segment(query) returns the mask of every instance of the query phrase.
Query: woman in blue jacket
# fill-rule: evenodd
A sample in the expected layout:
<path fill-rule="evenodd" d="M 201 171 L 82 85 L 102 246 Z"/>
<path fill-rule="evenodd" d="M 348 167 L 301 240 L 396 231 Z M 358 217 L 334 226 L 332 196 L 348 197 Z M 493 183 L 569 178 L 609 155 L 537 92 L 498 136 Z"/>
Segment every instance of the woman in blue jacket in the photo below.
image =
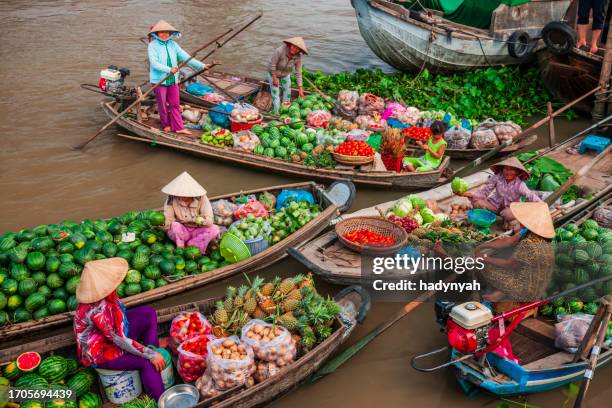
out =
<path fill-rule="evenodd" d="M 178 64 L 189 59 L 190 55 L 181 48 L 175 40 L 179 38 L 181 33 L 164 20 L 160 20 L 150 29 L 149 34 L 151 40 L 148 47 L 148 54 L 150 69 L 150 83 L 158 84 L 169 73 L 174 74 L 155 89 L 157 104 L 162 128 L 166 132 L 173 132 L 190 135 L 190 131 L 184 128 L 180 107 Z M 193 58 L 188 64 L 198 70 L 206 69 L 206 65 Z"/>

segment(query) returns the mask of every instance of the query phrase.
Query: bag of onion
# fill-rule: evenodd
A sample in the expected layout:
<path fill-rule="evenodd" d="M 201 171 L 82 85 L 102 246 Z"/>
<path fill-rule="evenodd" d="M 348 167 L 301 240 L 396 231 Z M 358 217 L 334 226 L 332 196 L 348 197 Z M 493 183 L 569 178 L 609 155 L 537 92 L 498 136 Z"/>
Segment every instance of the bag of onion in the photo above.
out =
<path fill-rule="evenodd" d="M 208 352 L 207 345 L 209 341 L 209 336 L 203 334 L 202 336 L 194 337 L 181 343 L 178 349 L 178 371 L 180 376 L 187 382 L 192 382 L 199 378 L 206 371 L 206 361 Z"/>
<path fill-rule="evenodd" d="M 243 343 L 252 347 L 256 358 L 265 362 L 270 362 L 275 363 L 278 367 L 282 367 L 290 363 L 295 359 L 296 351 L 296 346 L 290 332 L 284 327 L 267 323 L 261 320 L 253 319 L 248 322 L 242 329 L 241 334 L 241 339 Z"/>
<path fill-rule="evenodd" d="M 170 328 L 170 334 L 169 345 L 174 354 L 176 354 L 178 345 L 187 340 L 199 336 L 208 334 L 211 332 L 212 326 L 208 321 L 205 316 L 198 312 L 183 312 L 178 315 L 172 320 Z"/>
<path fill-rule="evenodd" d="M 237 336 L 231 336 L 231 337 L 216 339 L 209 341 L 207 346 L 208 352 L 207 364 L 210 369 L 210 373 L 216 388 L 220 390 L 226 390 L 247 383 L 255 371 L 254 355 L 251 347 L 241 343 Z"/>

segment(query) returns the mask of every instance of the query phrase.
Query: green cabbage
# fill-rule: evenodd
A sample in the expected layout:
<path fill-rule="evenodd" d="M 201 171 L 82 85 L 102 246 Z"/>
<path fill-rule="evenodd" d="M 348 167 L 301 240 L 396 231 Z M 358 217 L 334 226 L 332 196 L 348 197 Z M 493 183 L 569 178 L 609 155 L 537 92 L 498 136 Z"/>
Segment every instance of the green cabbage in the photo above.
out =
<path fill-rule="evenodd" d="M 437 213 L 439 214 L 435 214 L 434 217 L 435 221 L 440 222 L 444 222 L 444 221 L 448 220 L 449 217 L 446 214 L 442 213 Z"/>
<path fill-rule="evenodd" d="M 423 223 L 427 224 L 432 222 L 435 220 L 435 216 L 432 210 L 428 208 L 423 208 L 420 212 L 420 214 L 423 220 Z"/>
<path fill-rule="evenodd" d="M 398 200 L 395 204 L 391 211 L 393 213 L 399 217 L 404 217 L 408 216 L 413 209 L 413 207 L 410 200 L 406 198 L 401 198 L 403 199 Z"/>
<path fill-rule="evenodd" d="M 464 180 L 460 178 L 457 177 L 452 180 L 451 185 L 452 191 L 456 194 L 462 194 L 468 191 L 469 187 L 468 183 Z"/>
<path fill-rule="evenodd" d="M 408 196 L 414 208 L 422 209 L 427 208 L 427 206 L 426 201 L 422 198 L 416 195 L 411 195 L 409 196 Z"/>
<path fill-rule="evenodd" d="M 415 213 L 412 217 L 419 225 L 423 225 L 423 218 L 419 213 Z"/>

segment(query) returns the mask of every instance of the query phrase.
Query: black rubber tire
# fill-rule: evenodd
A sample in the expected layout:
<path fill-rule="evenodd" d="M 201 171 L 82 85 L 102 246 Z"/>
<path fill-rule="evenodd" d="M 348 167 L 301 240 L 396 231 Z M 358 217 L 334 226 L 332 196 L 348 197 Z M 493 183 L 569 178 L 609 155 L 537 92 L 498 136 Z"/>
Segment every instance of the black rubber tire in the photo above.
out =
<path fill-rule="evenodd" d="M 528 56 L 532 49 L 531 43 L 531 39 L 528 33 L 523 31 L 514 31 L 510 36 L 508 40 L 508 53 L 514 58 L 521 60 Z"/>
<path fill-rule="evenodd" d="M 577 42 L 577 32 L 566 23 L 559 21 L 553 21 L 545 25 L 541 33 L 542 38 L 547 48 L 555 55 L 566 55 L 574 48 Z"/>

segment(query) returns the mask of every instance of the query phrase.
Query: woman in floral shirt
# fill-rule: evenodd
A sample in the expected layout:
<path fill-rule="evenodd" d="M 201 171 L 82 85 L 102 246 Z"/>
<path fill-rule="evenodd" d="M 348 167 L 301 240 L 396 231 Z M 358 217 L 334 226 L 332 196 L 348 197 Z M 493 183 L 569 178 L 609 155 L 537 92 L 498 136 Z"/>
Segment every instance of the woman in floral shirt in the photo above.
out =
<path fill-rule="evenodd" d="M 155 310 L 148 306 L 140 306 L 127 311 L 117 296 L 116 289 L 123 280 L 129 268 L 127 261 L 121 258 L 110 258 L 89 262 L 85 265 L 76 294 L 78 302 L 74 320 L 74 326 L 79 360 L 83 365 L 97 368 L 122 371 L 138 370 L 147 393 L 157 400 L 164 390 L 160 372 L 165 366 L 165 361 L 162 355 L 149 346 L 159 347 L 157 335 L 157 316 Z"/>

